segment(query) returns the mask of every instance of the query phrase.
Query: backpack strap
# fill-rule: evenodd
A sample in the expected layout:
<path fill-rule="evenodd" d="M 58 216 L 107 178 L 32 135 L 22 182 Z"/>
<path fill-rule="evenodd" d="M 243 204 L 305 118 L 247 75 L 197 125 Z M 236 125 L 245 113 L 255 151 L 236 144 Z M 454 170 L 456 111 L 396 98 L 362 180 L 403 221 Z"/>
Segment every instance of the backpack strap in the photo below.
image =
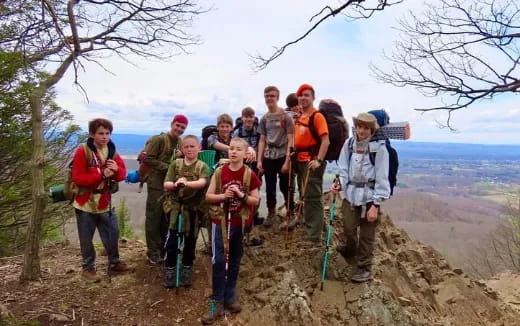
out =
<path fill-rule="evenodd" d="M 245 169 L 243 177 L 243 181 L 242 183 L 244 190 L 245 194 L 248 195 L 251 181 L 251 169 L 246 165 L 244 165 Z"/>
<path fill-rule="evenodd" d="M 222 183 L 221 178 L 222 172 L 222 168 L 221 166 L 217 168 L 214 173 L 215 177 L 216 185 L 215 190 L 215 194 L 219 194 L 222 193 Z"/>

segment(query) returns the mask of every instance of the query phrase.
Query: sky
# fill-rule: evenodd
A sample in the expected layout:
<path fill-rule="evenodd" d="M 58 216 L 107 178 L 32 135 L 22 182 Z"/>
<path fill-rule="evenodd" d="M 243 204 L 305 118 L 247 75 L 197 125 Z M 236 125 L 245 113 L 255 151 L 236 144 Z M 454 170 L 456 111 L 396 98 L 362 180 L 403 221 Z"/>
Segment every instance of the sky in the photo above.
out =
<path fill-rule="evenodd" d="M 397 20 L 409 10 L 418 11 L 422 6 L 422 0 L 410 0 L 377 13 L 369 19 L 352 22 L 343 17 L 337 16 L 321 25 L 308 37 L 292 47 L 263 71 L 253 72 L 249 54 L 271 55 L 274 46 L 279 46 L 298 37 L 310 27 L 309 19 L 325 5 L 335 6 L 340 2 L 319 0 L 249 1 L 221 0 L 203 3 L 213 8 L 209 12 L 198 17 L 190 31 L 200 37 L 202 44 L 189 48 L 190 54 L 177 56 L 165 62 L 129 56 L 125 58 L 133 64 L 114 56 L 99 60 L 110 73 L 93 64 L 85 64 L 85 71 L 80 72 L 79 81 L 88 94 L 88 101 L 73 83 L 73 73 L 71 68 L 57 86 L 57 102 L 73 114 L 77 123 L 85 129 L 92 118 L 105 117 L 114 121 L 114 133 L 127 133 L 149 135 L 167 130 L 174 114 L 184 113 L 190 120 L 186 133 L 199 134 L 203 126 L 214 123 L 218 114 L 229 113 L 235 118 L 245 106 L 252 106 L 260 116 L 267 110 L 263 101 L 263 88 L 268 85 L 276 85 L 281 91 L 280 106 L 285 106 L 285 97 L 303 83 L 312 84 L 316 91 L 316 107 L 322 98 L 333 98 L 342 105 L 345 117 L 349 120 L 360 112 L 383 108 L 389 113 L 392 121 L 409 121 L 412 125 L 412 141 L 500 144 L 520 144 L 520 98 L 516 95 L 499 96 L 455 113 L 451 121 L 457 132 L 439 128 L 439 123 L 447 119 L 443 112 L 421 113 L 413 109 L 433 107 L 441 103 L 439 98 L 426 97 L 413 88 L 400 88 L 378 82 L 369 68 L 370 63 L 384 69 L 390 66 L 383 56 L 383 51 L 390 52 L 399 35 Z"/>

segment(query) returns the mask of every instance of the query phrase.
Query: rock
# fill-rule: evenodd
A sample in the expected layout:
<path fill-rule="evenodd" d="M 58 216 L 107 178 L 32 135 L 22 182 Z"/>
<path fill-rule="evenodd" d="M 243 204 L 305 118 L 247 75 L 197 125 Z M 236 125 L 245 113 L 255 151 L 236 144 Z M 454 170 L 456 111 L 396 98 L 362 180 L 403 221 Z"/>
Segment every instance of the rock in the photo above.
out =
<path fill-rule="evenodd" d="M 453 268 L 453 272 L 458 275 L 462 275 L 463 273 L 462 269 L 458 268 L 454 269 Z"/>
<path fill-rule="evenodd" d="M 457 302 L 457 298 L 455 297 L 451 297 L 445 301 L 447 302 L 445 303 L 449 304 L 453 304 Z"/>

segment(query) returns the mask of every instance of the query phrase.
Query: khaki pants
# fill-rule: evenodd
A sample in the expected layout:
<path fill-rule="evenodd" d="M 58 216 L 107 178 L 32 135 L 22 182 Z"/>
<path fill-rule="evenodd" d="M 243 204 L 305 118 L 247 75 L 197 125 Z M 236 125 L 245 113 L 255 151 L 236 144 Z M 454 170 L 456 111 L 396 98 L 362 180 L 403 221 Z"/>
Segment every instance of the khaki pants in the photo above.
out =
<path fill-rule="evenodd" d="M 375 231 L 381 217 L 380 214 L 375 222 L 368 222 L 366 216 L 361 219 L 362 206 L 356 206 L 352 207 L 346 199 L 343 199 L 342 206 L 342 210 L 344 233 L 346 240 L 346 246 L 348 251 L 357 253 L 358 259 L 358 267 L 370 268 L 373 263 L 375 238 Z M 359 240 L 358 237 L 358 226 L 359 228 Z M 369 205 L 367 205 L 367 210 L 368 212 Z"/>

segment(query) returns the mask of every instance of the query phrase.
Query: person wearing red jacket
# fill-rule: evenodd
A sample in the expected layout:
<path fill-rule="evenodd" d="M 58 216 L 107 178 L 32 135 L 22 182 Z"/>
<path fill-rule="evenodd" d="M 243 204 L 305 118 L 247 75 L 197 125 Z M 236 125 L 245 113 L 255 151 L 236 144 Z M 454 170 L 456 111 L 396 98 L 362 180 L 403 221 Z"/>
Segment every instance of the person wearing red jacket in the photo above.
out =
<path fill-rule="evenodd" d="M 128 266 L 119 259 L 118 241 L 119 237 L 118 220 L 114 209 L 111 204 L 112 193 L 116 191 L 118 182 L 124 180 L 126 173 L 125 165 L 120 155 L 116 153 L 114 144 L 110 139 L 113 128 L 112 122 L 102 118 L 98 118 L 89 122 L 89 137 L 86 144 L 78 147 L 73 158 L 72 169 L 72 181 L 75 185 L 76 193 L 73 203 L 76 212 L 78 232 L 82 259 L 82 277 L 93 282 L 100 282 L 100 277 L 96 274 L 95 263 L 96 252 L 93 245 L 93 235 L 97 228 L 104 247 L 108 255 L 109 270 L 114 273 L 129 271 Z"/>

